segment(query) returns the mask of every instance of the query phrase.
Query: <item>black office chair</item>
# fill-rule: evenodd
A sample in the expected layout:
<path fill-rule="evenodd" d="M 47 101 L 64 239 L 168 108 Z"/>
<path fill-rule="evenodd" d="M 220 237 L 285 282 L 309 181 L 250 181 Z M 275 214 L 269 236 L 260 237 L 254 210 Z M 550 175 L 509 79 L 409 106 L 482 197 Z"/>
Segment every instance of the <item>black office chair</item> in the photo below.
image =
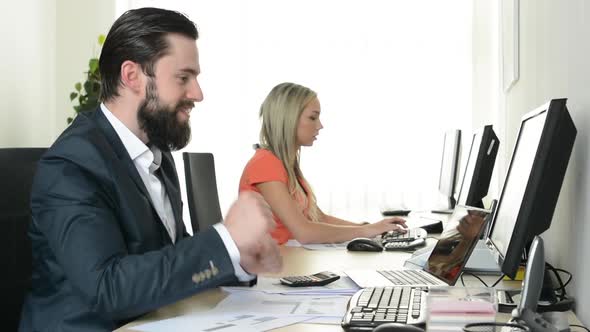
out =
<path fill-rule="evenodd" d="M 38 161 L 47 148 L 5 148 L 0 150 L 0 270 L 0 307 L 3 308 L 2 330 L 17 331 L 24 297 L 29 290 L 32 270 L 32 259 L 31 246 L 27 231 L 31 219 L 30 200 L 31 185 Z"/>
<path fill-rule="evenodd" d="M 222 220 L 222 215 L 219 202 L 215 173 L 214 158 L 212 153 L 200 153 L 184 152 L 183 155 L 185 174 L 187 193 L 192 228 L 194 234 Z"/>

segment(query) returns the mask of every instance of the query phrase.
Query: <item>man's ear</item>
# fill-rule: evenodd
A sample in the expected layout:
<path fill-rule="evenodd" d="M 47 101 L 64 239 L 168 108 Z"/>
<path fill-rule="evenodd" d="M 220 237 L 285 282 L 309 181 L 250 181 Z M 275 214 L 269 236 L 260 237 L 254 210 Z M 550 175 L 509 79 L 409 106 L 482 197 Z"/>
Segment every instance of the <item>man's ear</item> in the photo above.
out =
<path fill-rule="evenodd" d="M 121 79 L 123 86 L 127 88 L 136 94 L 140 94 L 143 90 L 144 79 L 144 75 L 141 67 L 139 64 L 129 60 L 127 60 L 122 63 L 121 68 Z"/>

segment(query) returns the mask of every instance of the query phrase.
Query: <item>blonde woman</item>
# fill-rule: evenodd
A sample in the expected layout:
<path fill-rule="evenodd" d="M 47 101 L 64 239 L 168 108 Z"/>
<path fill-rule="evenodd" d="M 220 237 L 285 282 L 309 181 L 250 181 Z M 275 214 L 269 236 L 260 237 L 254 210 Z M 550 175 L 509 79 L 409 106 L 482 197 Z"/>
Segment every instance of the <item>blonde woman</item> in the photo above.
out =
<path fill-rule="evenodd" d="M 239 191 L 254 191 L 260 193 L 271 207 L 276 226 L 271 235 L 280 245 L 291 239 L 295 239 L 304 244 L 342 242 L 358 237 L 374 237 L 384 232 L 394 230 L 404 232 L 405 222 L 400 218 L 388 218 L 375 223 L 356 223 L 340 219 L 323 213 L 317 205 L 314 193 L 305 178 L 300 168 L 299 156 L 301 146 L 312 146 L 322 128 L 320 117 L 321 108 L 316 93 L 306 87 L 292 83 L 282 83 L 273 88 L 262 104 L 260 111 L 262 122 L 260 134 L 260 144 L 255 153 L 245 167 L 240 182 Z"/>

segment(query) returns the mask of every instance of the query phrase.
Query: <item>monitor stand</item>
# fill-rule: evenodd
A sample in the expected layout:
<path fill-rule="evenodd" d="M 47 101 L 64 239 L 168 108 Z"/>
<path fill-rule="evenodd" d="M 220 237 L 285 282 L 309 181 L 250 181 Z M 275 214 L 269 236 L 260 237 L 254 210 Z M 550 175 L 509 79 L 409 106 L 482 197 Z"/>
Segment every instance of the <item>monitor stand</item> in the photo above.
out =
<path fill-rule="evenodd" d="M 455 196 L 452 196 L 448 198 L 448 202 L 447 207 L 449 208 L 441 209 L 437 209 L 431 210 L 431 213 L 442 214 L 452 214 L 454 210 L 455 204 L 456 206 L 456 201 L 454 197 Z"/>
<path fill-rule="evenodd" d="M 464 269 L 464 271 L 476 274 L 494 274 L 499 275 L 501 274 L 501 270 L 496 261 L 493 255 L 491 250 L 486 246 L 485 240 L 480 239 L 477 244 L 470 256 L 470 257 Z"/>

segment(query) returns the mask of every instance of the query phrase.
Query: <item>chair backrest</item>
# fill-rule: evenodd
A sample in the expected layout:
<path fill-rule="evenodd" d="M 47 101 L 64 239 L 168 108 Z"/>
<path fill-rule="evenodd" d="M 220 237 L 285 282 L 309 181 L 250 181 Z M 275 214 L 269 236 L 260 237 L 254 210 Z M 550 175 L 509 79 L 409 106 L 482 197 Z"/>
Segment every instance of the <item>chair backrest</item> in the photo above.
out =
<path fill-rule="evenodd" d="M 31 219 L 30 198 L 32 181 L 37 167 L 37 163 L 46 148 L 5 148 L 0 150 L 0 272 L 0 305 L 3 309 L 3 330 L 12 331 L 17 331 L 24 297 L 29 290 L 32 270 L 32 259 L 30 239 L 27 234 L 28 227 Z"/>
<path fill-rule="evenodd" d="M 217 187 L 213 154 L 209 153 L 200 153 L 184 152 L 183 155 L 187 194 L 193 234 L 223 220 L 219 202 Z"/>

